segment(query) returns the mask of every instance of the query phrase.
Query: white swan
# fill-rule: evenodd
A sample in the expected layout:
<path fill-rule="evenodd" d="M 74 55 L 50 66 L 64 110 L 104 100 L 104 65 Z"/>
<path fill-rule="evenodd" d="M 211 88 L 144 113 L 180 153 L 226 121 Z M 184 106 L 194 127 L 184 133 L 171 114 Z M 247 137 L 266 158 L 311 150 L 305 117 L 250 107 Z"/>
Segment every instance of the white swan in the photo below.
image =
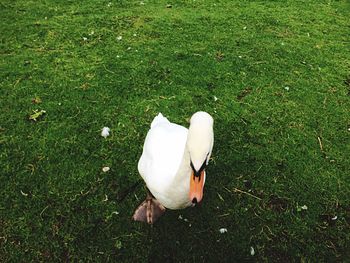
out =
<path fill-rule="evenodd" d="M 151 224 L 165 211 L 165 208 L 174 209 L 181 209 L 189 206 L 201 201 L 203 196 L 203 189 L 205 181 L 205 168 L 209 161 L 211 154 L 214 140 L 213 125 L 213 119 L 207 112 L 197 112 L 191 117 L 189 129 L 184 127 L 170 122 L 160 113 L 156 116 L 152 122 L 144 143 L 143 152 L 138 164 L 138 169 L 141 176 L 145 182 L 149 191 L 146 199 L 135 211 L 133 218 L 136 221 L 140 221 L 147 222 Z"/>

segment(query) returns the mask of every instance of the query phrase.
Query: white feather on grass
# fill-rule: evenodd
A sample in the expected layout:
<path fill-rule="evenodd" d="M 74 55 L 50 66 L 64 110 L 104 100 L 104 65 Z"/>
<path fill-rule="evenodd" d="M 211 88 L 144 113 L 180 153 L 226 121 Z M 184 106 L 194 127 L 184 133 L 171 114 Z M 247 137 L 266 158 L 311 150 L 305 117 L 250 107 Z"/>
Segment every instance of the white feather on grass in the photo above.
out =
<path fill-rule="evenodd" d="M 109 136 L 110 134 L 110 128 L 106 127 L 105 126 L 102 130 L 101 135 L 102 136 L 105 138 Z"/>

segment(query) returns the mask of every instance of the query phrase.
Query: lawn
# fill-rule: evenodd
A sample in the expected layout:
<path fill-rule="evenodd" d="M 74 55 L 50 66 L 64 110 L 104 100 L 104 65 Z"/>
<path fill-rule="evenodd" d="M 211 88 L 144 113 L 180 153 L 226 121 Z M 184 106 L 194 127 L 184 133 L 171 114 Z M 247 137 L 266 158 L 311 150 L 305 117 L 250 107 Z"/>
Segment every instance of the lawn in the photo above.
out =
<path fill-rule="evenodd" d="M 0 262 L 299 262 L 350 262 L 350 5 L 348 1 L 270 1 L 206 0 L 140 1 L 116 0 L 105 1 L 1 0 L 0 34 Z M 133 212 L 147 192 L 137 172 L 137 163 L 142 151 L 143 142 L 153 117 L 160 111 L 173 122 L 188 126 L 189 117 L 198 110 L 205 110 L 215 118 L 215 142 L 212 159 L 208 168 L 204 199 L 200 206 L 178 211 L 169 211 L 153 226 L 130 221 Z M 100 134 L 104 126 L 110 127 L 111 135 L 105 139 Z M 110 172 L 101 171 L 104 166 L 110 167 Z M 43 115 L 33 116 L 35 110 Z"/>

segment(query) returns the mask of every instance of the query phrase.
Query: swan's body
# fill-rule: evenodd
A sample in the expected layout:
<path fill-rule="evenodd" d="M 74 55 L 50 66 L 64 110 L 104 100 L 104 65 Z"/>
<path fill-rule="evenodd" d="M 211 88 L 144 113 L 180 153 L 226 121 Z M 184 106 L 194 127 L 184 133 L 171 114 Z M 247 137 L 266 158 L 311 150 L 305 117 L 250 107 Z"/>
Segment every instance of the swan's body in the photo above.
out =
<path fill-rule="evenodd" d="M 152 123 L 145 140 L 142 154 L 138 164 L 138 169 L 140 174 L 154 198 L 163 206 L 170 209 L 182 209 L 200 201 L 202 197 L 205 175 L 204 169 L 210 157 L 213 144 L 213 121 L 210 115 L 204 112 L 198 112 L 192 116 L 190 128 L 188 129 L 184 127 L 170 122 L 161 114 L 155 117 Z M 190 182 L 193 178 L 193 185 L 196 184 L 200 181 L 200 189 L 195 190 Z M 190 194 L 190 184 L 192 191 L 200 191 L 202 192 Z M 136 210 L 134 217 L 136 221 L 135 216 L 138 210 Z M 195 177 L 198 182 L 195 183 Z"/>
<path fill-rule="evenodd" d="M 185 151 L 188 129 L 182 126 L 169 122 L 168 119 L 159 114 L 153 121 L 150 129 L 146 137 L 144 145 L 143 152 L 138 164 L 138 169 L 141 176 L 145 182 L 149 190 L 158 201 L 167 208 L 174 209 L 180 209 L 188 206 L 192 203 L 189 199 L 189 179 L 191 171 L 189 156 Z M 187 163 L 189 165 L 183 165 Z"/>

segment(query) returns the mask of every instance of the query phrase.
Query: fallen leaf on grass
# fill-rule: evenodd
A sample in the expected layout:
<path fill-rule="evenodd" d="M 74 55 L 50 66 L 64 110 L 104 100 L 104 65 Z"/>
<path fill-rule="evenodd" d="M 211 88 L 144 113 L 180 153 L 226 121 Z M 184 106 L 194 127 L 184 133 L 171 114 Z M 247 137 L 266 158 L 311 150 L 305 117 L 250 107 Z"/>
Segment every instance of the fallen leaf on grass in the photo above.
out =
<path fill-rule="evenodd" d="M 297 211 L 300 212 L 304 210 L 304 211 L 308 209 L 307 205 L 302 205 L 304 206 L 297 206 Z"/>
<path fill-rule="evenodd" d="M 42 101 L 40 97 L 34 97 L 36 98 L 32 99 L 32 103 L 35 104 L 40 104 Z"/>
<path fill-rule="evenodd" d="M 116 241 L 114 245 L 117 250 L 120 250 L 122 247 L 122 242 L 120 240 L 116 240 Z"/>
<path fill-rule="evenodd" d="M 36 122 L 39 118 L 43 117 L 43 115 L 47 112 L 44 110 L 40 110 L 36 109 L 38 110 L 33 110 L 33 113 L 29 115 L 29 120 L 32 120 Z"/>

